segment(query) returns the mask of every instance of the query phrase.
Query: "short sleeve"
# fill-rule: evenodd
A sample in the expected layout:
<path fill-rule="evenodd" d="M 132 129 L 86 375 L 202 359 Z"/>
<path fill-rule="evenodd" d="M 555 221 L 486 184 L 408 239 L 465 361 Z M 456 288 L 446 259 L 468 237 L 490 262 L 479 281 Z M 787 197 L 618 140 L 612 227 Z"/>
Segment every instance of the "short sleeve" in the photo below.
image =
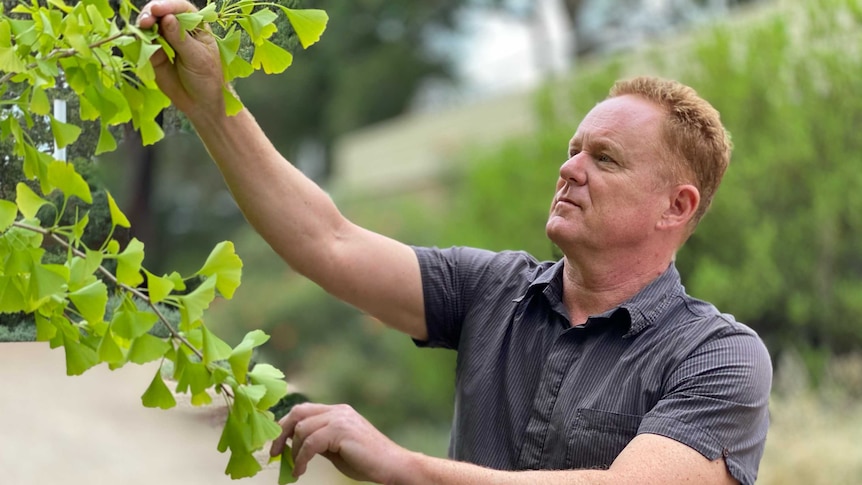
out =
<path fill-rule="evenodd" d="M 730 474 L 744 485 L 754 483 L 763 451 L 769 422 L 768 403 L 772 377 L 772 368 L 769 354 L 759 337 L 752 330 L 740 331 L 731 326 L 727 331 L 721 332 L 699 346 L 673 370 L 667 380 L 666 393 L 644 417 L 637 433 L 649 433 L 665 436 L 687 445 L 711 460 L 724 455 Z"/>
<path fill-rule="evenodd" d="M 428 341 L 413 340 L 418 346 L 457 349 L 464 317 L 479 290 L 482 279 L 497 254 L 490 251 L 465 247 L 440 248 L 413 247 L 419 262 L 422 280 L 425 314 L 428 336 Z"/>

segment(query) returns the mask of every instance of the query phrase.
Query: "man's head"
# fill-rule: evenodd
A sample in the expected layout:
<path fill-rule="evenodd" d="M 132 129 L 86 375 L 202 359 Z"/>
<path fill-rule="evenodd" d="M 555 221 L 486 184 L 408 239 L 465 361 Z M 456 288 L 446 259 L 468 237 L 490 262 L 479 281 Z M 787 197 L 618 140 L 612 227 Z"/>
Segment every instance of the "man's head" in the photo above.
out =
<path fill-rule="evenodd" d="M 663 142 L 669 153 L 666 168 L 670 183 L 693 183 L 700 193 L 700 203 L 691 222 L 692 231 L 708 209 L 729 163 L 732 147 L 728 134 L 721 122 L 719 113 L 706 101 L 699 97 L 693 89 L 675 81 L 649 77 L 638 77 L 633 79 L 617 81 L 610 91 L 609 98 L 627 95 L 639 96 L 660 106 L 667 114 L 662 128 Z"/>
<path fill-rule="evenodd" d="M 690 89 L 675 82 L 648 78 L 617 82 L 608 98 L 597 105 L 583 119 L 569 144 L 567 159 L 562 166 L 546 230 L 549 237 L 568 255 L 581 254 L 589 256 L 591 249 L 615 258 L 621 254 L 672 255 L 692 231 L 708 206 L 728 163 L 730 151 L 730 143 L 715 110 Z"/>

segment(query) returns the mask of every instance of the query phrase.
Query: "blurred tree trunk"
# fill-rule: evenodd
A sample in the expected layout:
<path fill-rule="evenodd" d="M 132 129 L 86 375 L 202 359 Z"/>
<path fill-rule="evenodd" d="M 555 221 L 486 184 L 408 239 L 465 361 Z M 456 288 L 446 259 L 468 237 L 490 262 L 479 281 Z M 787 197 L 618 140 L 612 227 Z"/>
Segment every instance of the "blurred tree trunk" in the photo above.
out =
<path fill-rule="evenodd" d="M 152 251 L 148 255 L 159 257 L 156 250 L 154 255 L 153 249 L 158 249 L 159 236 L 153 206 L 154 190 L 158 159 L 155 145 L 143 146 L 140 133 L 133 128 L 131 123 L 125 123 L 124 128 L 124 149 L 127 155 L 128 177 L 128 188 L 126 200 L 126 213 L 132 225 L 131 236 L 135 237 L 144 243 Z M 159 124 L 163 125 L 163 112 L 155 119 Z"/>

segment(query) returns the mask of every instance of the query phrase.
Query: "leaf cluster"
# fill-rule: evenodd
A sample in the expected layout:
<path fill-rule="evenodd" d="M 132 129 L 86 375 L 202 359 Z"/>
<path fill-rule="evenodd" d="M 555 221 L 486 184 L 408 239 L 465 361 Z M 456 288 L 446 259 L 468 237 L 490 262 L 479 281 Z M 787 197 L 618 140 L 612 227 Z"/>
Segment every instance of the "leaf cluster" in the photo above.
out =
<path fill-rule="evenodd" d="M 12 146 L 3 166 L 19 161 L 24 177 L 0 203 L 0 314 L 29 314 L 35 321 L 36 339 L 64 349 L 67 375 L 77 375 L 102 362 L 114 370 L 130 363 L 169 362 L 176 388 L 170 391 L 159 370 L 142 396 L 143 406 L 167 409 L 177 404 L 173 393 L 190 393 L 192 405 L 207 405 L 220 393 L 230 411 L 217 449 L 231 452 L 226 472 L 233 478 L 252 476 L 262 468 L 252 454 L 281 433 L 271 410 L 288 392 L 283 373 L 269 364 L 250 365 L 254 351 L 270 338 L 262 331 L 253 329 L 233 348 L 204 325 L 203 314 L 216 298 L 232 298 L 241 280 L 242 263 L 230 242 L 219 243 L 196 272 L 185 277 L 176 272 L 158 275 L 143 268 L 144 244 L 134 238 L 122 243 L 115 235 L 131 224 L 110 193 L 102 191 L 110 227 L 98 238 L 87 237 L 95 200 L 93 189 L 73 164 L 53 159 L 43 141 L 32 136 L 40 122 L 48 126 L 54 146 L 62 149 L 78 140 L 82 130 L 78 124 L 61 121 L 50 113 L 50 96 L 68 87 L 77 99 L 81 120 L 100 123 L 96 153 L 113 150 L 117 144 L 109 128 L 130 121 L 147 145 L 165 136 L 155 118 L 170 102 L 157 88 L 149 58 L 161 48 L 173 59 L 171 47 L 154 30 L 139 30 L 131 20 L 136 8 L 129 0 L 120 0 L 116 12 L 106 0 L 83 0 L 70 6 L 61 0 L 36 1 L 0 11 L 0 140 Z M 268 7 L 279 7 L 291 23 L 304 48 L 318 40 L 328 20 L 323 11 L 290 9 L 269 3 L 245 0 L 207 5 L 199 11 L 177 15 L 187 32 L 216 22 L 226 33 L 216 37 L 227 81 L 258 71 L 281 72 L 291 64 L 291 54 L 267 40 L 275 32 L 276 15 Z M 251 63 L 236 55 L 243 35 L 255 46 Z M 225 87 L 231 113 L 239 110 L 241 104 Z M 290 475 L 290 460 L 283 460 L 284 482 Z M 166 308 L 179 316 L 170 319 Z M 61 248 L 49 254 L 49 247 Z"/>

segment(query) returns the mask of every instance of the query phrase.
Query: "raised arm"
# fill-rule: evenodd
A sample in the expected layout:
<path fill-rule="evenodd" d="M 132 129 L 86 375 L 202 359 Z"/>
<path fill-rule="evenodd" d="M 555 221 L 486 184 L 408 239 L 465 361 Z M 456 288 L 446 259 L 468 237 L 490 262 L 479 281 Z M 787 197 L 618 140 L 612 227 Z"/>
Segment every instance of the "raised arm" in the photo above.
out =
<path fill-rule="evenodd" d="M 315 282 L 335 296 L 378 318 L 388 325 L 419 339 L 427 338 L 420 274 L 417 258 L 409 246 L 355 225 L 344 217 L 327 194 L 279 154 L 248 111 L 244 109 L 236 116 L 226 117 L 222 93 L 224 83 L 217 47 L 212 36 L 205 32 L 183 36 L 173 14 L 193 10 L 194 6 L 183 0 L 163 0 L 149 3 L 143 9 L 138 22 L 145 29 L 158 22 L 163 35 L 176 51 L 176 60 L 172 64 L 161 50 L 152 59 L 158 84 L 175 106 L 187 115 L 219 169 L 245 217 L 284 260 L 294 269 Z"/>

